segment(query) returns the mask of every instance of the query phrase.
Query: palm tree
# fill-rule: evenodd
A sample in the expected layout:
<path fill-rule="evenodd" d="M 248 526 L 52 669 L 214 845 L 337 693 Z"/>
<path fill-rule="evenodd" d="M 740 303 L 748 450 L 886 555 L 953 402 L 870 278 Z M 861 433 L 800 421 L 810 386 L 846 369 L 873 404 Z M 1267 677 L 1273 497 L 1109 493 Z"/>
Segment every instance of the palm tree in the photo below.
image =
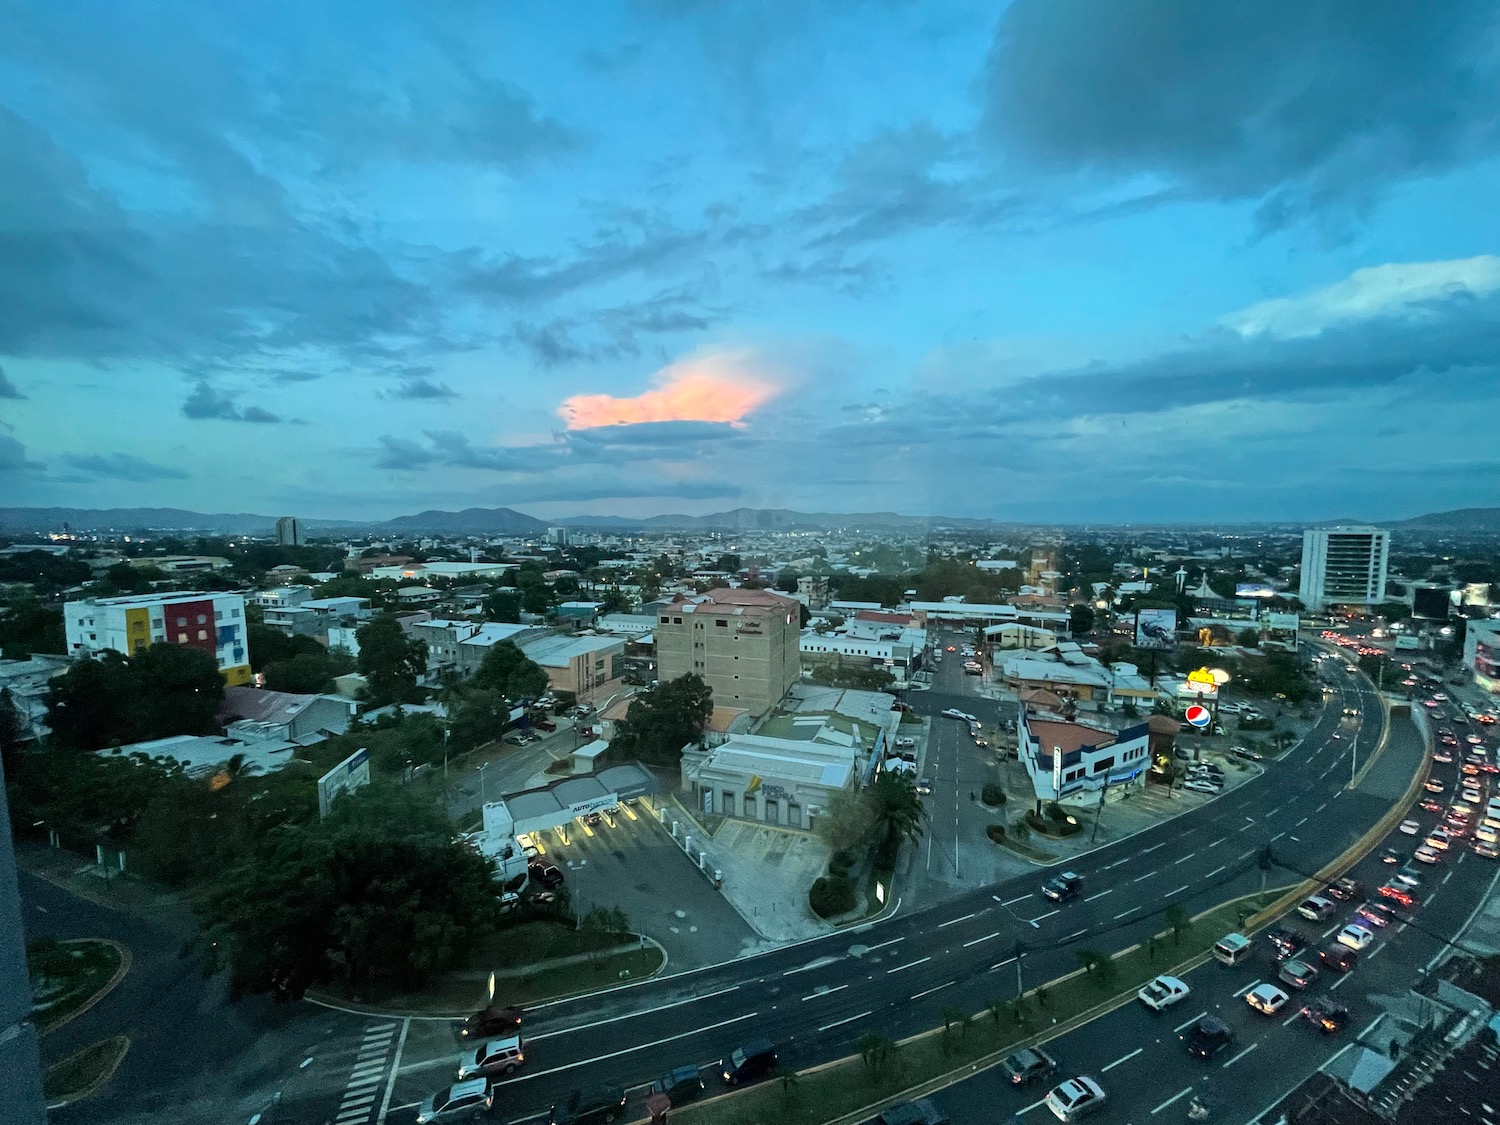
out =
<path fill-rule="evenodd" d="M 872 834 L 876 840 L 894 840 L 898 843 L 919 838 L 923 831 L 922 821 L 923 807 L 912 780 L 904 774 L 881 773 L 869 790 L 874 818 Z"/>

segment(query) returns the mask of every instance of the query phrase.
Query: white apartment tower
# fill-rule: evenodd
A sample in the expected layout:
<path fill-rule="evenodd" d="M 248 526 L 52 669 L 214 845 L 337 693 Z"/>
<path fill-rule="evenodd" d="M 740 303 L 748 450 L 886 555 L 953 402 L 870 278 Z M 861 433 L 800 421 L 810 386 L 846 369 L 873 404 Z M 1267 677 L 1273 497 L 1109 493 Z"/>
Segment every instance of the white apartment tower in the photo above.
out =
<path fill-rule="evenodd" d="M 1389 531 L 1370 526 L 1339 526 L 1304 530 L 1299 597 L 1308 609 L 1320 610 L 1328 606 L 1346 605 L 1369 606 L 1385 601 L 1389 548 Z"/>
<path fill-rule="evenodd" d="M 278 546 L 304 546 L 306 541 L 300 520 L 295 517 L 285 516 L 278 519 L 275 526 L 276 541 Z"/>

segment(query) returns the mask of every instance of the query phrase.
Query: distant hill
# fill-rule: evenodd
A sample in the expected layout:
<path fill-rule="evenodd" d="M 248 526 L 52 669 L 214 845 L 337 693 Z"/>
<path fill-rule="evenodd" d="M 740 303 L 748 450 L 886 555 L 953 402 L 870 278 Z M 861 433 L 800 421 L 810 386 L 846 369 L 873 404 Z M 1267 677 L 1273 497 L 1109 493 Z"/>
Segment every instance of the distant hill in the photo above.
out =
<path fill-rule="evenodd" d="M 1448 532 L 1456 534 L 1487 535 L 1500 535 L 1500 508 L 1467 508 L 1427 514 L 1389 524 L 1394 529 L 1415 531 Z"/>
<path fill-rule="evenodd" d="M 34 508 L 0 508 L 0 533 L 41 533 L 61 531 L 64 524 L 75 530 L 117 530 L 121 531 L 154 530 L 259 535 L 273 531 L 277 517 L 246 513 L 210 514 L 172 508 L 122 508 L 118 509 Z M 308 529 L 356 526 L 348 521 L 304 520 Z"/>
<path fill-rule="evenodd" d="M 999 526 L 994 520 L 939 516 L 931 517 L 909 516 L 888 512 L 862 513 L 832 513 L 802 512 L 784 509 L 741 508 L 700 516 L 669 514 L 634 520 L 612 517 L 584 516 L 566 518 L 556 522 L 562 526 L 608 530 L 722 530 L 821 531 L 849 528 L 898 531 L 923 531 L 937 527 L 980 529 Z"/>
<path fill-rule="evenodd" d="M 508 508 L 469 508 L 456 512 L 430 510 L 369 525 L 371 529 L 401 531 L 424 531 L 458 533 L 484 533 L 529 535 L 544 532 L 549 523 Z"/>

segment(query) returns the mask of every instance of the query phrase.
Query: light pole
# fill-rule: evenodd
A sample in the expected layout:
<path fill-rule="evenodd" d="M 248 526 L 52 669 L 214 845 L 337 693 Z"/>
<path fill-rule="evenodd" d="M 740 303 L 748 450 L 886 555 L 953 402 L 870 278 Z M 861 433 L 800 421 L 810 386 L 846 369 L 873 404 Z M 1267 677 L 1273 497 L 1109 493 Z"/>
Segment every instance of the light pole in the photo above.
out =
<path fill-rule="evenodd" d="M 487 803 L 487 796 L 485 772 L 489 766 L 489 762 L 483 762 L 478 768 L 479 777 L 481 785 L 481 808 Z"/>

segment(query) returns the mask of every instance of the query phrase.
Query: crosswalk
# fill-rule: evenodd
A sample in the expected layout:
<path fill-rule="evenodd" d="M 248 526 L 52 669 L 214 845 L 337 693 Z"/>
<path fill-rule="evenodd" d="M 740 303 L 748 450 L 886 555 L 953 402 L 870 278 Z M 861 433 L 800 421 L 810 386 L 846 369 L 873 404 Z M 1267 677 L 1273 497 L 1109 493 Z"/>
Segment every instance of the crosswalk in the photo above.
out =
<path fill-rule="evenodd" d="M 369 1121 L 379 1108 L 377 1101 L 381 1084 L 386 1072 L 399 1023 L 394 1021 L 373 1024 L 366 1027 L 351 1068 L 351 1072 L 332 1125 L 360 1125 Z"/>

